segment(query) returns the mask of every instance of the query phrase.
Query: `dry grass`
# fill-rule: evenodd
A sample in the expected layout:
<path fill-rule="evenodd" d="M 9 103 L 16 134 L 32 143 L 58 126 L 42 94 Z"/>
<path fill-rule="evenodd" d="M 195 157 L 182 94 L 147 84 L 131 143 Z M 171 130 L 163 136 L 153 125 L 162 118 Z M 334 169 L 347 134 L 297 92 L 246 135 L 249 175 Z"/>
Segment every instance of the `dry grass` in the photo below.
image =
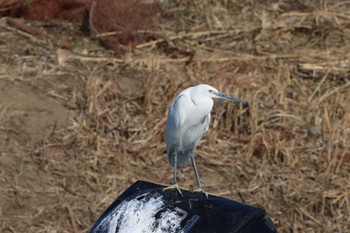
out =
<path fill-rule="evenodd" d="M 72 31 L 72 25 L 65 24 L 59 27 L 60 34 L 75 33 L 70 42 L 77 45 L 74 51 L 59 50 L 42 40 L 31 44 L 32 39 L 11 29 L 3 19 L 0 33 L 8 38 L 0 48 L 3 63 L 0 78 L 36 86 L 49 97 L 60 101 L 75 113 L 71 126 L 50 131 L 43 140 L 35 144 L 21 146 L 36 175 L 30 186 L 20 182 L 12 183 L 5 175 L 21 176 L 15 172 L 0 173 L 0 177 L 6 188 L 0 193 L 18 200 L 21 204 L 1 208 L 1 230 L 7 232 L 85 232 L 109 204 L 126 188 L 136 180 L 142 179 L 158 183 L 170 184 L 172 174 L 166 158 L 164 137 L 167 108 L 176 94 L 185 87 L 201 83 L 208 83 L 223 91 L 249 101 L 249 106 L 244 107 L 228 103 L 216 102 L 211 127 L 197 150 L 198 166 L 206 191 L 265 208 L 281 232 L 350 232 L 350 56 L 350 3 L 343 1 L 233 1 L 164 1 L 158 32 L 158 40 L 141 44 L 133 51 L 123 55 L 114 55 Z M 195 182 L 191 166 L 179 170 L 180 186 L 193 187 Z M 10 50 L 5 46 L 15 40 L 17 44 Z M 21 54 L 23 46 L 34 53 Z M 10 54 L 19 54 L 15 60 Z M 35 190 L 35 182 L 41 185 Z M 30 200 L 30 204 L 20 200 Z"/>

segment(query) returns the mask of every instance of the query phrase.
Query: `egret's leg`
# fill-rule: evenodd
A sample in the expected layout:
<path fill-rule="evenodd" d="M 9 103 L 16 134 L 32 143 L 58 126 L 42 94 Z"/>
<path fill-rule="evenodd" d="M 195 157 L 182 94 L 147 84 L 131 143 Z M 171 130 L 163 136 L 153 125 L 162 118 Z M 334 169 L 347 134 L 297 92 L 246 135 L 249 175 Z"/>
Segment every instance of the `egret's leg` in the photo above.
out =
<path fill-rule="evenodd" d="M 177 183 L 176 173 L 177 167 L 177 154 L 178 153 L 174 152 L 174 165 L 173 170 L 174 174 L 173 181 L 173 185 L 165 188 L 164 187 L 163 191 L 166 190 L 176 188 L 178 190 L 181 195 L 182 196 L 183 196 L 182 192 L 180 188 Z"/>
<path fill-rule="evenodd" d="M 191 158 L 192 165 L 194 170 L 197 182 L 198 188 L 200 191 L 202 188 L 202 187 L 199 176 L 196 165 L 194 157 L 194 155 L 192 155 Z"/>
<path fill-rule="evenodd" d="M 173 173 L 174 171 L 173 178 L 173 184 L 176 185 L 177 183 L 177 152 L 174 152 L 174 162 Z"/>
<path fill-rule="evenodd" d="M 193 154 L 191 157 L 192 164 L 195 172 L 195 173 L 198 186 L 198 189 L 195 190 L 195 192 L 200 192 L 204 193 L 207 198 L 208 198 L 208 193 L 206 192 L 202 189 L 202 185 L 200 181 L 199 175 L 197 170 L 195 161 L 194 156 Z"/>

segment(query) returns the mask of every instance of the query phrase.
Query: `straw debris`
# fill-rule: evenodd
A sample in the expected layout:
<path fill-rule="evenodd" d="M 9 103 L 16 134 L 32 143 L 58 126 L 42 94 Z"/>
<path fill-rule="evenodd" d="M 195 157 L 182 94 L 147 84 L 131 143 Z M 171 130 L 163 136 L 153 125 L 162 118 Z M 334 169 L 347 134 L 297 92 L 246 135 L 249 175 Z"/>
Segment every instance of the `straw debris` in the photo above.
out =
<path fill-rule="evenodd" d="M 0 207 L 0 232 L 86 232 L 106 207 L 126 188 L 139 179 L 170 185 L 172 174 L 165 155 L 165 126 L 167 110 L 175 95 L 186 87 L 200 83 L 207 83 L 223 91 L 247 100 L 248 106 L 218 102 L 214 108 L 211 126 L 197 150 L 198 168 L 206 191 L 265 208 L 281 232 L 350 232 L 350 67 L 349 62 L 350 40 L 350 4 L 346 1 L 164 1 L 160 2 L 161 14 L 153 32 L 154 39 L 131 45 L 135 48 L 121 53 L 103 48 L 94 40 L 86 39 L 79 30 L 80 24 L 71 22 L 51 23 L 24 20 L 15 25 L 7 18 L 0 19 Z M 179 169 L 179 185 L 191 188 L 195 186 L 193 170 L 188 166 Z M 133 34 L 142 33 L 142 29 L 130 28 Z M 63 41 L 71 46 L 60 46 L 56 41 Z M 28 26 L 38 29 L 24 31 Z"/>

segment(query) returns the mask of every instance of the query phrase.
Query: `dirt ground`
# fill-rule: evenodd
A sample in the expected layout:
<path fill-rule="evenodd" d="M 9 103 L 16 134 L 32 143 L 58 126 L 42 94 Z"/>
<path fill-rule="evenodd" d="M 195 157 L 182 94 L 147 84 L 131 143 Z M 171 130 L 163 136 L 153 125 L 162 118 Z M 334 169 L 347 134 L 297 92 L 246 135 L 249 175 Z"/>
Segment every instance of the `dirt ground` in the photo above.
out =
<path fill-rule="evenodd" d="M 224 1 L 200 3 L 189 1 L 176 1 L 164 5 L 156 40 L 141 44 L 132 51 L 126 52 L 108 50 L 81 32 L 79 23 L 60 21 L 45 22 L 22 20 L 17 22 L 46 33 L 49 37 L 21 30 L 7 18 L 0 18 L 0 232 L 86 232 L 114 199 L 137 179 L 171 185 L 172 172 L 165 155 L 165 125 L 168 107 L 177 93 L 186 87 L 200 83 L 207 83 L 222 91 L 249 101 L 246 107 L 216 100 L 210 129 L 203 139 L 197 151 L 197 165 L 206 191 L 253 205 L 263 207 L 281 232 L 350 232 L 350 4 L 345 1 L 265 1 Z M 195 188 L 195 180 L 191 165 L 179 169 L 178 179 L 181 187 Z M 62 46 L 57 41 L 63 41 L 70 47 Z"/>

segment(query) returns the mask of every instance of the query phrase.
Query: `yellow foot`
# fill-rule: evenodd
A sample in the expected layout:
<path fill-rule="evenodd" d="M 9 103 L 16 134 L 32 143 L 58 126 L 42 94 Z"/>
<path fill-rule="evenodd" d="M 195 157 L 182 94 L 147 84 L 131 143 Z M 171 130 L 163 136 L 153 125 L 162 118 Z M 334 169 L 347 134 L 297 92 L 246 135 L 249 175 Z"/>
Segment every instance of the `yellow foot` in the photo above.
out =
<path fill-rule="evenodd" d="M 171 189 L 177 189 L 178 191 L 181 195 L 182 196 L 183 196 L 182 192 L 178 184 L 173 184 L 175 185 L 169 186 L 163 189 L 163 191 Z"/>
<path fill-rule="evenodd" d="M 201 188 L 199 188 L 193 191 L 194 192 L 200 192 L 203 193 L 208 199 L 208 195 L 210 195 Z"/>

